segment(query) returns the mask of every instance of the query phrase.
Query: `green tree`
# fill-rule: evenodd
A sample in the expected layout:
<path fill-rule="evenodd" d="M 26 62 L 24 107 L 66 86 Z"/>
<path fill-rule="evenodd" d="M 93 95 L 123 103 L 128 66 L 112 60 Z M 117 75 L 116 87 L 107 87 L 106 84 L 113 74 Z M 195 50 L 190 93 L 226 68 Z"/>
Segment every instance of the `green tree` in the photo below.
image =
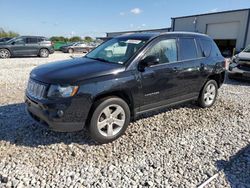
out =
<path fill-rule="evenodd" d="M 93 42 L 94 41 L 93 38 L 89 37 L 91 36 L 86 36 L 84 39 L 84 41 L 90 43 L 88 42 Z"/>
<path fill-rule="evenodd" d="M 77 42 L 82 41 L 81 37 L 77 36 L 74 36 L 70 38 L 69 41 L 72 42 Z"/>
<path fill-rule="evenodd" d="M 49 39 L 53 42 L 68 42 L 69 40 L 69 39 L 62 36 L 53 36 Z"/>
<path fill-rule="evenodd" d="M 0 38 L 7 37 L 11 37 L 11 38 L 19 36 L 19 34 L 15 32 L 11 31 L 5 31 L 4 29 L 0 28 Z"/>

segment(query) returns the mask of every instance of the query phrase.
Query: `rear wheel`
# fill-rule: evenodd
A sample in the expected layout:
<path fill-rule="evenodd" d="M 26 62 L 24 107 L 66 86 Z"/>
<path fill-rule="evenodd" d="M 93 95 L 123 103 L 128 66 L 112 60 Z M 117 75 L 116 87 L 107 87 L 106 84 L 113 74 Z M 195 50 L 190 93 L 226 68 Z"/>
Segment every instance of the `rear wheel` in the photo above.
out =
<path fill-rule="evenodd" d="M 0 49 L 0 58 L 6 59 L 4 58 L 10 58 L 11 54 L 10 54 L 9 50 L 5 49 Z"/>
<path fill-rule="evenodd" d="M 109 98 L 105 98 L 100 100 L 95 103 L 94 107 L 94 111 L 90 121 L 89 130 L 89 132 L 92 138 L 101 144 L 110 142 L 120 137 L 126 130 L 130 121 L 130 110 L 126 102 L 120 98 L 115 97 L 111 97 Z"/>
<path fill-rule="evenodd" d="M 41 49 L 39 53 L 39 56 L 43 58 L 45 58 L 49 56 L 49 51 L 46 49 Z"/>
<path fill-rule="evenodd" d="M 209 80 L 204 86 L 200 94 L 198 101 L 199 106 L 201 106 L 203 108 L 207 108 L 213 106 L 213 105 L 215 102 L 217 97 L 218 91 L 218 86 L 216 81 L 214 80 Z"/>

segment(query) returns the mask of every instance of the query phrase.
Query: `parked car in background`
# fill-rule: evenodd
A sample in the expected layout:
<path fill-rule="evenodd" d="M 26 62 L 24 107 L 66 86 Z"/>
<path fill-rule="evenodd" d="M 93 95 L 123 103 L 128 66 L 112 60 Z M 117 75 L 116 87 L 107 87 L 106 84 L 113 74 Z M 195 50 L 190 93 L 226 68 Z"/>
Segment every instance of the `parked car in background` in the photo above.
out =
<path fill-rule="evenodd" d="M 7 58 L 17 56 L 31 56 L 48 57 L 50 53 L 51 54 L 55 52 L 54 51 L 51 41 L 45 37 L 39 36 L 21 36 L 12 39 L 5 42 L 0 43 L 0 58 Z"/>
<path fill-rule="evenodd" d="M 250 45 L 243 50 L 243 51 L 236 55 L 232 58 L 232 62 L 230 63 L 228 73 L 228 77 L 232 79 L 238 79 L 250 81 Z"/>
<path fill-rule="evenodd" d="M 83 129 L 86 124 L 91 136 L 100 143 L 105 143 L 113 141 L 122 135 L 125 131 L 130 121 L 144 113 L 165 108 L 170 105 L 174 105 L 194 100 L 198 101 L 199 105 L 204 108 L 210 107 L 215 103 L 218 91 L 224 81 L 225 71 L 225 62 L 218 48 L 212 39 L 205 35 L 194 33 L 170 32 L 163 34 L 144 33 L 120 36 L 103 43 L 85 56 L 60 62 L 42 65 L 32 70 L 26 91 L 26 96 L 27 112 L 36 120 L 43 123 L 52 129 L 58 131 L 78 131 Z"/>
<path fill-rule="evenodd" d="M 13 38 L 7 37 L 4 38 L 0 38 L 0 43 L 3 42 L 5 42 Z"/>
<path fill-rule="evenodd" d="M 76 52 L 87 53 L 93 49 L 94 47 L 81 42 L 77 42 L 73 43 L 63 46 L 60 47 L 60 50 L 65 53 L 72 53 Z"/>

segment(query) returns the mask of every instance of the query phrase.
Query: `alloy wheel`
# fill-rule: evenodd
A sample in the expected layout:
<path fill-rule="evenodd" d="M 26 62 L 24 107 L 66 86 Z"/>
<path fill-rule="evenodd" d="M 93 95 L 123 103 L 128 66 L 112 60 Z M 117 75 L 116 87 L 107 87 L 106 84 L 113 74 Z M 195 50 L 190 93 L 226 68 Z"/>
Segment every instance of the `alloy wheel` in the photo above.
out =
<path fill-rule="evenodd" d="M 207 85 L 206 89 L 205 90 L 204 97 L 204 101 L 207 106 L 211 105 L 214 101 L 216 96 L 216 89 L 215 85 L 211 83 L 212 84 Z"/>
<path fill-rule="evenodd" d="M 41 57 L 48 57 L 49 53 L 48 50 L 44 49 L 41 49 L 40 54 Z"/>
<path fill-rule="evenodd" d="M 125 123 L 125 113 L 124 109 L 121 106 L 117 105 L 110 105 L 108 106 L 102 110 L 97 120 L 97 126 L 100 133 L 102 135 L 106 137 L 110 137 L 114 136 L 119 133 L 122 129 Z"/>
<path fill-rule="evenodd" d="M 8 51 L 9 50 L 2 49 L 4 50 L 0 50 L 0 57 L 3 58 L 8 58 L 10 55 Z"/>

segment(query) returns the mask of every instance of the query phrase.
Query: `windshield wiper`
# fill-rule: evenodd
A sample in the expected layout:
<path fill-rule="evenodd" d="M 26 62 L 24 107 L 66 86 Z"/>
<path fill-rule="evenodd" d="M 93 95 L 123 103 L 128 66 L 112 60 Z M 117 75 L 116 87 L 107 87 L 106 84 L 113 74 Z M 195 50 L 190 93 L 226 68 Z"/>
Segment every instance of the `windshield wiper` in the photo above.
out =
<path fill-rule="evenodd" d="M 107 60 L 100 58 L 94 58 L 86 56 L 87 58 L 100 61 L 105 62 L 112 63 L 114 63 Z"/>

